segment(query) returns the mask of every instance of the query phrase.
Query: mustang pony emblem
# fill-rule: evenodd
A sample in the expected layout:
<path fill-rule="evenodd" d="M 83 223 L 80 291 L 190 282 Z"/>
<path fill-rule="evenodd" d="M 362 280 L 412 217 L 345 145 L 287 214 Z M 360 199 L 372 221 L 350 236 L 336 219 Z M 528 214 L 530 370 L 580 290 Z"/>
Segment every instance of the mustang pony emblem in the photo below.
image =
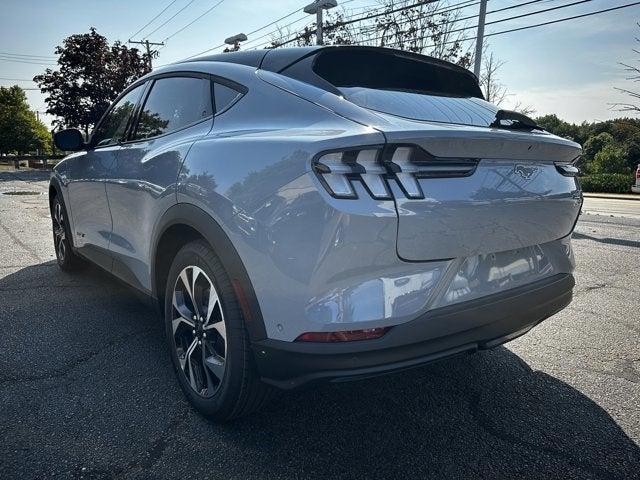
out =
<path fill-rule="evenodd" d="M 536 167 L 529 167 L 522 165 L 516 165 L 514 168 L 514 173 L 518 175 L 522 178 L 526 180 L 530 179 L 533 175 L 533 174 L 537 172 L 538 168 Z"/>

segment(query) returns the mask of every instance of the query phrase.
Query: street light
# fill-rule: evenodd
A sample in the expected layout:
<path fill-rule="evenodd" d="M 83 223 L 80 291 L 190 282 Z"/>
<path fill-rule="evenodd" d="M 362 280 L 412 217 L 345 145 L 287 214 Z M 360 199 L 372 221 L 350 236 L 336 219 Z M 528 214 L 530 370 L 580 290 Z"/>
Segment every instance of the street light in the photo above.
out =
<path fill-rule="evenodd" d="M 317 27 L 316 31 L 317 41 L 317 45 L 323 45 L 323 33 L 322 29 L 323 19 L 323 10 L 327 10 L 333 8 L 337 6 L 337 0 L 317 0 L 304 7 L 303 12 L 309 14 L 316 14 L 316 19 Z"/>
<path fill-rule="evenodd" d="M 246 41 L 248 37 L 243 33 L 239 33 L 239 34 L 226 38 L 224 42 L 225 44 L 232 45 L 232 51 L 236 51 L 239 50 L 240 46 L 240 42 Z"/>

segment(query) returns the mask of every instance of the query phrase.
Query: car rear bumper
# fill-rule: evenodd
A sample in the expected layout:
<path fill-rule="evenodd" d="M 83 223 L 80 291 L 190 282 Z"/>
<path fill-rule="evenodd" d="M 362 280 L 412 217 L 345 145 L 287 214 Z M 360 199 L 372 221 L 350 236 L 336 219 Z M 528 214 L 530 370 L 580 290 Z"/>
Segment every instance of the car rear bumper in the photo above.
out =
<path fill-rule="evenodd" d="M 511 340 L 525 333 L 543 320 L 563 309 L 571 302 L 574 279 L 571 274 L 560 274 L 517 288 L 478 299 L 433 310 L 407 323 L 396 326 L 379 339 L 339 343 L 319 343 L 287 342 L 269 339 L 258 341 L 252 345 L 259 371 L 264 381 L 280 388 L 289 389 L 298 387 L 311 382 L 328 381 L 344 381 L 373 376 L 413 367 L 458 354 L 491 348 Z"/>

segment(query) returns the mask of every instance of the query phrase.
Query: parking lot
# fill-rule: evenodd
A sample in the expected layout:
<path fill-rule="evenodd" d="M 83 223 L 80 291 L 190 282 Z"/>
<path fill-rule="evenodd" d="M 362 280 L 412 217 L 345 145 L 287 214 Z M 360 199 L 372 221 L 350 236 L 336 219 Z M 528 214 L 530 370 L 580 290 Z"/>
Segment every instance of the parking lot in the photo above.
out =
<path fill-rule="evenodd" d="M 616 205 L 615 200 L 588 199 L 574 237 L 577 285 L 573 304 L 527 335 L 503 347 L 388 376 L 284 394 L 258 415 L 222 427 L 209 422 L 190 408 L 178 388 L 165 347 L 161 320 L 127 289 L 93 267 L 77 275 L 63 274 L 57 267 L 52 246 L 46 193 L 46 172 L 0 172 L 0 478 L 135 478 L 139 479 L 172 478 L 439 478 L 578 478 L 583 479 L 640 478 L 640 215 L 640 200 Z M 9 191 L 33 192 L 37 195 L 4 195 Z"/>

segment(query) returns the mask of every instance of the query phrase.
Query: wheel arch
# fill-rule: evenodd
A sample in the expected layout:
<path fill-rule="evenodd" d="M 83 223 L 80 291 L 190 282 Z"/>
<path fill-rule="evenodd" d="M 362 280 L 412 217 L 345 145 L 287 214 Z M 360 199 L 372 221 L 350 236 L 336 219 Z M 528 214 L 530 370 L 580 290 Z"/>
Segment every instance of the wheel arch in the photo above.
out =
<path fill-rule="evenodd" d="M 54 177 L 52 177 L 49 183 L 48 193 L 49 195 L 49 209 L 51 210 L 53 203 L 53 199 L 58 196 L 64 200 L 62 196 L 62 190 L 57 179 Z"/>
<path fill-rule="evenodd" d="M 152 294 L 159 302 L 163 302 L 164 291 L 169 270 L 175 254 L 182 246 L 191 241 L 200 238 L 206 241 L 217 255 L 230 278 L 244 316 L 245 324 L 252 341 L 266 339 L 266 331 L 264 322 L 255 292 L 243 262 L 229 238 L 217 221 L 206 212 L 197 206 L 186 203 L 178 203 L 169 208 L 161 218 L 154 230 L 150 266 Z"/>

